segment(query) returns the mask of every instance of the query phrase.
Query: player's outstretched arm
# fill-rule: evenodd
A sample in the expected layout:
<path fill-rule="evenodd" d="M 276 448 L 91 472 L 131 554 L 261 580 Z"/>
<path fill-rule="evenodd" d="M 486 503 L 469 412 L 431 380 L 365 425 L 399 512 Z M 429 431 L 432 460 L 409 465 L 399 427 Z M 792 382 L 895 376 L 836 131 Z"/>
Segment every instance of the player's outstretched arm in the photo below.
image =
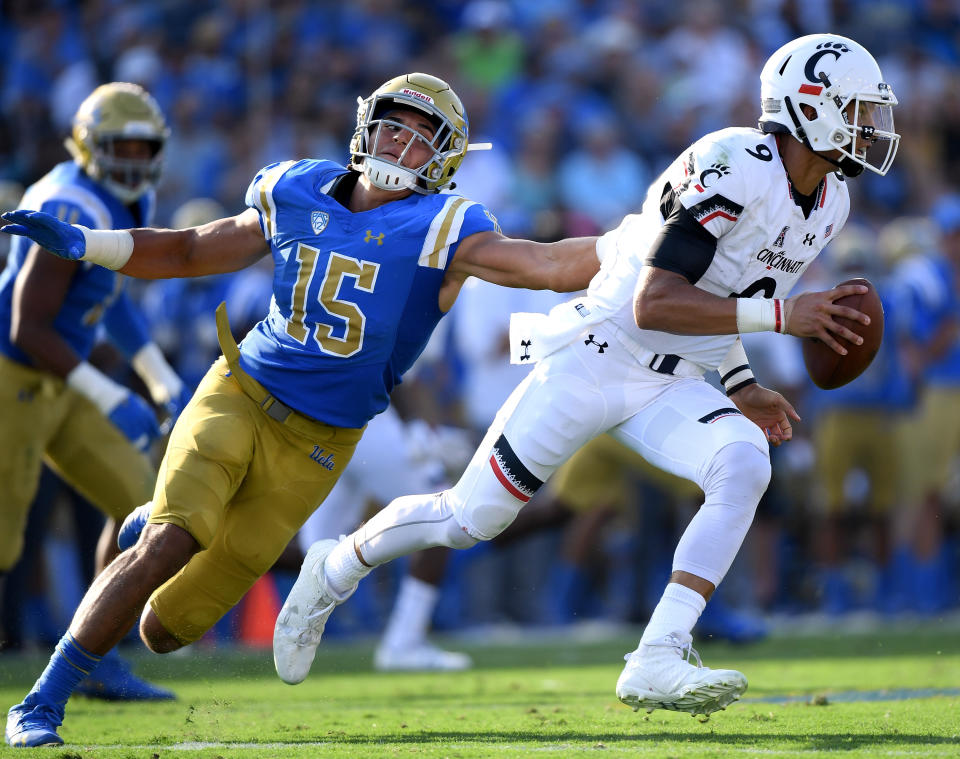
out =
<path fill-rule="evenodd" d="M 548 289 L 560 292 L 572 292 L 585 289 L 594 275 L 600 270 L 596 249 L 596 237 L 571 238 L 551 243 L 539 243 L 528 240 L 509 238 L 493 231 L 478 233 L 465 238 L 460 244 L 448 273 L 463 279 L 472 276 L 500 285 L 531 289 Z"/>
<path fill-rule="evenodd" d="M 0 231 L 28 237 L 53 254 L 71 261 L 90 261 L 128 275 L 147 279 L 198 276 L 235 271 L 251 265 L 267 251 L 256 211 L 249 209 L 239 215 L 218 220 L 202 226 L 183 230 L 151 229 L 117 230 L 91 230 L 79 225 L 68 224 L 49 214 L 37 211 L 16 210 L 3 214 L 1 218 L 8 223 Z"/>

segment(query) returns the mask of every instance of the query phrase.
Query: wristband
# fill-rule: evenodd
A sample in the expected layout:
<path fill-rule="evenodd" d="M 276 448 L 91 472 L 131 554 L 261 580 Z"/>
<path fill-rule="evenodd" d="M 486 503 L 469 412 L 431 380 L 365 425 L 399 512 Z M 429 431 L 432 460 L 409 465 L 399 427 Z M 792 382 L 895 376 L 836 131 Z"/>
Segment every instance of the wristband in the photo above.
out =
<path fill-rule="evenodd" d="M 119 404 L 125 400 L 129 392 L 128 390 L 112 380 L 87 362 L 82 360 L 67 376 L 66 381 L 67 385 L 83 395 L 95 404 L 104 415 L 109 415 Z"/>
<path fill-rule="evenodd" d="M 149 341 L 134 355 L 131 361 L 131 365 L 147 387 L 154 402 L 158 404 L 168 403 L 179 396 L 183 389 L 183 382 L 166 360 L 157 344 Z"/>
<path fill-rule="evenodd" d="M 718 368 L 721 382 L 728 397 L 750 384 L 755 384 L 756 380 L 750 366 L 741 340 L 737 338 Z"/>
<path fill-rule="evenodd" d="M 783 333 L 785 329 L 783 299 L 775 299 L 737 298 L 737 311 L 736 315 L 738 332 L 742 333 L 768 331 Z"/>
<path fill-rule="evenodd" d="M 128 261 L 133 251 L 134 243 L 132 235 L 126 230 L 95 230 L 79 225 L 74 225 L 83 233 L 85 240 L 85 251 L 81 259 L 97 264 L 109 269 L 116 270 L 122 268 Z"/>

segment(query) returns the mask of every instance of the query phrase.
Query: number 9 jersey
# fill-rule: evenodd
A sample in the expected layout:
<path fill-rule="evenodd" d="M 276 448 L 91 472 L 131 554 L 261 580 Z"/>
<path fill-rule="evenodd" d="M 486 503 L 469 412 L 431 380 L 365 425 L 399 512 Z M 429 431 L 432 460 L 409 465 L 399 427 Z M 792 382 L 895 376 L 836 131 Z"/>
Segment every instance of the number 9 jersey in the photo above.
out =
<path fill-rule="evenodd" d="M 633 292 L 642 267 L 648 264 L 684 275 L 695 286 L 722 297 L 785 298 L 819 252 L 842 229 L 850 207 L 847 185 L 835 172 L 821 180 L 806 214 L 801 209 L 778 153 L 775 135 L 748 128 L 730 128 L 706 135 L 681 154 L 651 186 L 641 214 L 627 216 L 618 228 L 601 237 L 597 248 L 604 264 L 589 286 L 587 306 L 596 318 L 611 318 L 629 343 L 659 354 L 676 354 L 708 370 L 718 367 L 737 335 L 678 335 L 637 328 L 633 318 Z M 664 229 L 678 214 L 716 240 L 708 247 L 685 244 L 659 245 Z"/>
<path fill-rule="evenodd" d="M 482 205 L 455 194 L 414 195 L 354 214 L 332 196 L 338 183 L 355 181 L 357 174 L 331 161 L 305 160 L 271 164 L 257 174 L 247 191 L 246 204 L 256 209 L 274 261 L 273 296 L 268 314 L 240 343 L 241 366 L 282 402 L 312 418 L 337 427 L 360 428 L 387 406 L 390 392 L 421 352 L 443 313 L 438 306 L 439 291 L 460 240 L 478 232 L 500 231 L 495 219 Z"/>

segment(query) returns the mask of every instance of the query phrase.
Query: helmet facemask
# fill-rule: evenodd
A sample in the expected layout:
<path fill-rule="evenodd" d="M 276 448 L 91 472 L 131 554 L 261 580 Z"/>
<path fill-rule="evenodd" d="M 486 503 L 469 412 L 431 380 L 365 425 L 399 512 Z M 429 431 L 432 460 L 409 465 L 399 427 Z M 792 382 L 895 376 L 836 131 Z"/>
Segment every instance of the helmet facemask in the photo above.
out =
<path fill-rule="evenodd" d="M 126 204 L 134 202 L 146 192 L 158 183 L 162 172 L 162 153 L 163 143 L 156 140 L 144 140 L 150 147 L 150 158 L 126 158 L 117 155 L 117 144 L 124 141 L 135 139 L 128 136 L 105 136 L 94 143 L 90 173 L 93 178 L 108 188 L 112 194 Z"/>
<path fill-rule="evenodd" d="M 390 81 L 366 99 L 358 99 L 357 125 L 351 143 L 352 164 L 366 175 L 375 187 L 393 191 L 411 190 L 423 194 L 436 192 L 449 185 L 467 150 L 468 140 L 468 126 L 459 100 L 443 81 L 423 74 L 411 74 Z M 434 127 L 433 137 L 421 133 L 407 125 L 390 117 L 392 110 L 403 109 L 425 114 Z M 390 132 L 399 129 L 404 131 L 410 136 L 399 157 L 377 155 L 377 148 L 391 139 Z M 420 167 L 402 165 L 415 144 L 426 146 L 430 155 Z"/>
<path fill-rule="evenodd" d="M 900 137 L 894 130 L 892 107 L 898 102 L 890 86 L 882 81 L 879 68 L 870 54 L 856 42 L 836 35 L 811 35 L 789 43 L 771 56 L 761 75 L 762 112 L 759 126 L 766 132 L 788 132 L 810 149 L 837 166 L 849 177 L 857 176 L 866 168 L 880 175 L 888 173 L 898 149 Z M 840 153 L 839 160 L 825 154 L 834 150 Z"/>
<path fill-rule="evenodd" d="M 163 149 L 170 132 L 164 118 L 154 99 L 142 88 L 135 84 L 116 82 L 99 87 L 84 100 L 74 117 L 72 131 L 65 144 L 75 160 L 92 179 L 103 185 L 124 204 L 133 203 L 158 183 L 162 169 Z M 120 144 L 138 142 L 149 146 L 149 155 L 133 156 Z"/>

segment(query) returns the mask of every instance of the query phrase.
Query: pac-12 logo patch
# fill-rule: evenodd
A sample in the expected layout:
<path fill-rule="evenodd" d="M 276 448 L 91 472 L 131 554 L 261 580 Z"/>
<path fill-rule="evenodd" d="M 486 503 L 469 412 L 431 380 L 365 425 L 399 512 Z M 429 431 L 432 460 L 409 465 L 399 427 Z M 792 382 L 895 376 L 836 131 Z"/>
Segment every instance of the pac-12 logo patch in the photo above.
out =
<path fill-rule="evenodd" d="M 318 235 L 324 231 L 329 221 L 329 214 L 323 211 L 315 210 L 311 212 L 311 225 L 314 233 Z"/>

